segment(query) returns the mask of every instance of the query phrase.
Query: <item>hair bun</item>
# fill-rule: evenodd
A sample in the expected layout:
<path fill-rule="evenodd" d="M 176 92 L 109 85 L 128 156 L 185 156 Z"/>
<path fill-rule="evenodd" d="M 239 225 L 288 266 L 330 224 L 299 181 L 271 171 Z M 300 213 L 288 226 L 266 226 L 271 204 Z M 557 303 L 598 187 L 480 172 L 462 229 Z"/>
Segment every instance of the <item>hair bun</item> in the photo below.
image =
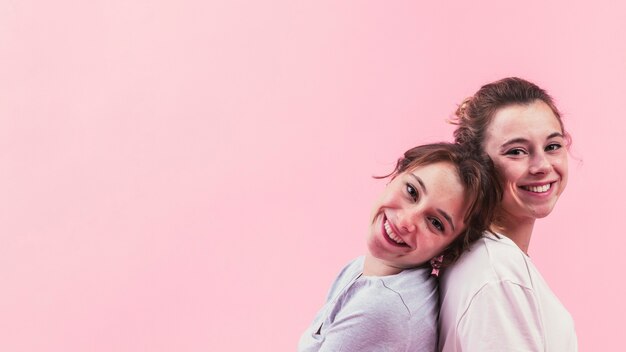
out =
<path fill-rule="evenodd" d="M 467 113 L 468 107 L 469 109 L 469 104 L 471 103 L 472 97 L 468 97 L 459 105 L 455 113 L 455 114 L 459 120 L 464 120 L 468 118 Z"/>

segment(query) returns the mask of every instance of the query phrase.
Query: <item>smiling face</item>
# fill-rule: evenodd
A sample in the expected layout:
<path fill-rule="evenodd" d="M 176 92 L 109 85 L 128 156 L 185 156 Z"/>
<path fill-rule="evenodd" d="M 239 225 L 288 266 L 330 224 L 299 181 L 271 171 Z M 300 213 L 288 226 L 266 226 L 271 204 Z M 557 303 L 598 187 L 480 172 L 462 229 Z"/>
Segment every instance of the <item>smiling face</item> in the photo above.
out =
<path fill-rule="evenodd" d="M 432 164 L 422 165 L 397 175 L 387 186 L 379 199 L 374 206 L 367 244 L 369 252 L 366 258 L 366 263 L 372 263 L 363 271 L 367 275 L 389 275 L 398 273 L 403 270 L 421 265 L 440 253 L 459 235 L 464 228 L 463 218 L 467 207 L 464 200 L 465 191 L 460 181 L 455 167 L 450 162 L 438 162 Z"/>
<path fill-rule="evenodd" d="M 541 100 L 527 105 L 512 105 L 498 110 L 486 131 L 484 150 L 492 159 L 500 174 L 503 185 L 503 195 L 501 211 L 509 221 L 532 220 L 545 217 L 551 212 L 558 198 L 565 188 L 567 181 L 567 153 L 562 128 L 550 107 Z"/>

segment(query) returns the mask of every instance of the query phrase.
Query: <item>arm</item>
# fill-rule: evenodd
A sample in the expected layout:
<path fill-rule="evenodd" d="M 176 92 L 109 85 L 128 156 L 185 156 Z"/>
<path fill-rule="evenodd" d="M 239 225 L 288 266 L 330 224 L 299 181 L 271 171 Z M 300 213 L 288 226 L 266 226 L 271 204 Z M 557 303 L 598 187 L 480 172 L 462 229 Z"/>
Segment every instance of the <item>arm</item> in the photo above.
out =
<path fill-rule="evenodd" d="M 473 298 L 467 310 L 459 322 L 457 330 L 460 344 L 463 351 L 543 351 L 545 346 L 543 333 L 544 331 L 537 301 L 533 290 L 508 281 L 486 284 Z"/>

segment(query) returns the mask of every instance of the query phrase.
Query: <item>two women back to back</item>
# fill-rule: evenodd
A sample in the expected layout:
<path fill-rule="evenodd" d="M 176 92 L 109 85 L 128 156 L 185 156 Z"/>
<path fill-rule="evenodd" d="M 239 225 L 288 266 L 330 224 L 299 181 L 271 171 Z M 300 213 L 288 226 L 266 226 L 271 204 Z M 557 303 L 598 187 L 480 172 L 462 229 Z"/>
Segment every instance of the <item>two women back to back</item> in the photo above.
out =
<path fill-rule="evenodd" d="M 459 106 L 454 145 L 445 143 L 420 146 L 410 150 L 399 160 L 391 181 L 374 207 L 367 242 L 368 253 L 352 262 L 342 270 L 332 286 L 325 304 L 300 340 L 299 351 L 432 351 L 437 349 L 446 351 L 577 351 L 577 342 L 572 318 L 549 288 L 527 254 L 535 221 L 550 214 L 567 183 L 567 149 L 569 138 L 563 126 L 559 112 L 550 96 L 534 84 L 519 78 L 507 78 L 484 86 Z M 441 277 L 439 308 L 436 281 L 431 277 L 428 263 L 442 255 L 446 268 Z"/>

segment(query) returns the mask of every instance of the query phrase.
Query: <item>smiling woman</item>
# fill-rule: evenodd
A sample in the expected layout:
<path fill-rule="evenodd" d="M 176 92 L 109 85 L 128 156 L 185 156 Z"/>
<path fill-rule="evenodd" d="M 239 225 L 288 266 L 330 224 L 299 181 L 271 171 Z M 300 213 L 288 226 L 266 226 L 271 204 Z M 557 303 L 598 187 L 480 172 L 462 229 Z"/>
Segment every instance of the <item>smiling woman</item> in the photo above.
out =
<path fill-rule="evenodd" d="M 567 183 L 568 162 L 563 131 L 554 113 L 547 104 L 540 100 L 526 105 L 514 105 L 503 108 L 496 113 L 487 131 L 487 137 L 484 143 L 485 152 L 490 155 L 501 174 L 504 188 L 503 201 L 497 221 L 499 228 L 519 228 L 522 223 L 532 227 L 533 219 L 543 218 L 550 214 Z M 524 231 L 507 231 L 508 235 L 524 252 L 528 251 L 530 236 L 520 236 Z"/>
<path fill-rule="evenodd" d="M 464 227 L 463 219 L 467 206 L 464 201 L 465 190 L 456 172 L 454 165 L 447 162 L 438 162 L 433 164 L 424 165 L 403 173 L 391 181 L 374 207 L 374 212 L 368 242 L 369 254 L 365 256 L 363 274 L 380 276 L 397 274 L 405 269 L 414 267 L 429 260 L 437 255 L 457 237 L 456 227 Z"/>
<path fill-rule="evenodd" d="M 441 262 L 434 266 L 451 264 L 469 244 L 479 238 L 492 220 L 495 207 L 500 197 L 500 190 L 490 158 L 473 156 L 457 145 L 446 143 L 419 146 L 408 150 L 398 162 L 389 183 L 373 208 L 367 243 L 368 252 L 345 267 L 332 285 L 327 301 L 300 340 L 299 351 L 434 351 L 437 341 L 438 292 L 436 279 L 431 275 L 433 268 L 428 264 L 441 255 Z"/>
<path fill-rule="evenodd" d="M 549 95 L 533 83 L 517 78 L 507 78 L 484 86 L 472 97 L 467 99 L 457 111 L 458 127 L 455 132 L 456 142 L 477 153 L 490 156 L 499 174 L 503 190 L 502 203 L 490 228 L 496 235 L 488 234 L 473 245 L 470 251 L 442 275 L 439 349 L 446 351 L 577 351 L 577 341 L 572 318 L 550 289 L 527 254 L 535 220 L 550 215 L 567 182 L 567 147 L 569 138 L 563 127 L 560 114 Z"/>

